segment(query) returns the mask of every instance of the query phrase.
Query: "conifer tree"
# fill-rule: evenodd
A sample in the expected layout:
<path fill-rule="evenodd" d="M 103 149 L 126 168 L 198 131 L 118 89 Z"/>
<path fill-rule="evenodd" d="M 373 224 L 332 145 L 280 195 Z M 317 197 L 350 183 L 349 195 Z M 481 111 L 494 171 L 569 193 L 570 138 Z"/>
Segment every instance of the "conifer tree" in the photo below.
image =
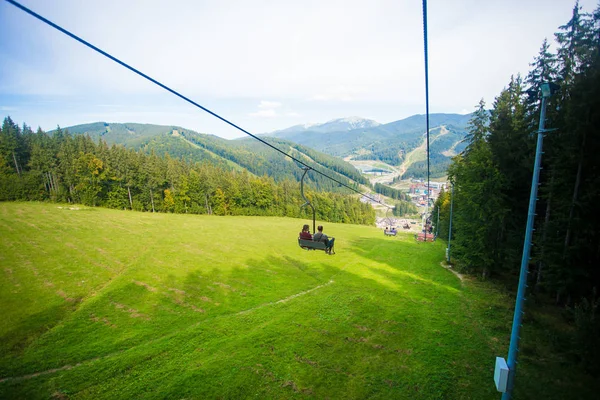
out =
<path fill-rule="evenodd" d="M 458 267 L 467 271 L 481 273 L 484 278 L 488 277 L 493 270 L 498 268 L 498 245 L 499 228 L 502 224 L 505 212 L 500 195 L 502 184 L 501 176 L 493 161 L 490 147 L 487 141 L 489 116 L 485 108 L 485 102 L 481 100 L 469 124 L 468 144 L 463 155 L 459 155 L 454 158 L 454 162 L 449 169 L 449 177 L 455 188 L 455 215 L 453 223 L 456 224 L 456 236 L 454 242 L 454 253 Z"/>
<path fill-rule="evenodd" d="M 592 60 L 593 26 L 593 21 L 590 14 L 581 12 L 581 7 L 578 0 L 577 0 L 574 6 L 571 18 L 566 24 L 559 27 L 559 31 L 555 35 L 556 40 L 559 45 L 558 54 L 557 54 L 560 61 L 559 76 L 563 83 L 563 88 L 567 91 L 567 95 L 576 75 L 586 68 Z"/>
<path fill-rule="evenodd" d="M 521 79 L 517 77 L 512 77 L 508 87 L 502 91 L 495 101 L 491 114 L 488 140 L 492 157 L 499 174 L 502 178 L 502 186 L 497 194 L 504 210 L 509 210 L 502 219 L 503 223 L 499 228 L 497 242 L 496 263 L 503 263 L 509 268 L 517 269 L 520 261 L 520 253 L 527 216 L 533 160 L 534 137 L 527 127 L 526 110 Z"/>

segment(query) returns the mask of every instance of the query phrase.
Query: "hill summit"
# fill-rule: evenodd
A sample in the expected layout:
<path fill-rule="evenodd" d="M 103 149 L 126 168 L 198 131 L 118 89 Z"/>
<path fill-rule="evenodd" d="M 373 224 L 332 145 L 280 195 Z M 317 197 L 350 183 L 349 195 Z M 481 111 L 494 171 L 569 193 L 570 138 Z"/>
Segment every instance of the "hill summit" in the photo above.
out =
<path fill-rule="evenodd" d="M 290 141 L 350 161 L 369 161 L 386 163 L 390 169 L 396 168 L 401 177 L 424 177 L 427 171 L 425 145 L 426 115 L 414 115 L 404 119 L 384 124 L 362 118 L 352 117 L 333 120 L 323 124 L 311 124 L 301 125 L 270 133 L 269 136 Z M 452 156 L 461 152 L 466 145 L 464 140 L 471 115 L 440 113 L 431 113 L 430 118 L 430 156 L 432 176 L 443 176 Z"/>
<path fill-rule="evenodd" d="M 309 131 L 313 132 L 324 133 L 347 131 L 374 127 L 381 125 L 379 122 L 373 120 L 360 117 L 353 116 L 351 117 L 333 119 L 323 123 L 309 123 L 296 125 L 282 130 L 278 130 L 270 133 L 270 135 L 275 136 L 282 134 L 297 133 Z"/>

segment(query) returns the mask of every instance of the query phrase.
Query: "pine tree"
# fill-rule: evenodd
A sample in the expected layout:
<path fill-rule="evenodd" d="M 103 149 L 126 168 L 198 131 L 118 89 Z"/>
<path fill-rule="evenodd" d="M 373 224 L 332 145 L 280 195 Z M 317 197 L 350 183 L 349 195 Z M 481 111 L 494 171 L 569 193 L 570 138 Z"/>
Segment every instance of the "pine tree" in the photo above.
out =
<path fill-rule="evenodd" d="M 464 139 L 468 144 L 464 152 L 466 155 L 474 150 L 484 142 L 489 130 L 488 131 L 489 121 L 489 114 L 485 107 L 485 102 L 482 98 L 478 104 L 477 108 L 467 126 L 467 133 Z"/>
<path fill-rule="evenodd" d="M 556 40 L 559 45 L 558 56 L 560 63 L 559 75 L 563 83 L 563 87 L 568 91 L 571 86 L 576 75 L 588 67 L 592 60 L 593 34 L 593 21 L 590 14 L 581 12 L 581 7 L 578 0 L 577 0 L 573 10 L 571 19 L 566 24 L 559 27 L 559 31 L 555 35 Z"/>
<path fill-rule="evenodd" d="M 10 170 L 20 176 L 22 172 L 21 152 L 22 153 L 24 146 L 20 128 L 14 123 L 10 117 L 5 117 L 0 134 L 0 168 Z"/>
<path fill-rule="evenodd" d="M 54 190 L 53 182 L 50 176 L 56 169 L 57 165 L 56 154 L 54 154 L 51 143 L 51 138 L 40 129 L 39 128 L 35 135 L 30 141 L 31 155 L 27 166 L 35 180 L 43 187 L 44 191 L 47 195 L 39 199 L 39 200 L 50 197 Z"/>
<path fill-rule="evenodd" d="M 448 172 L 450 180 L 454 184 L 455 204 L 454 223 L 456 227 L 454 245 L 455 260 L 459 268 L 473 272 L 480 272 L 485 279 L 491 272 L 499 267 L 497 254 L 498 232 L 506 211 L 503 206 L 501 197 L 502 179 L 497 168 L 493 162 L 491 149 L 487 141 L 488 131 L 487 123 L 489 119 L 483 100 L 479 104 L 469 124 L 468 145 L 463 155 L 456 156 Z"/>
<path fill-rule="evenodd" d="M 539 200 L 537 206 L 537 210 L 544 210 L 536 223 L 537 229 L 533 240 L 539 250 L 531 255 L 537 260 L 535 291 L 539 291 L 542 280 L 542 272 L 545 268 L 547 255 L 547 242 L 548 224 L 552 211 L 552 201 L 556 171 L 552 166 L 552 159 L 555 153 L 560 147 L 555 144 L 556 138 L 555 134 L 546 135 L 544 146 L 544 155 L 543 159 L 545 167 L 540 176 Z M 526 102 L 526 118 L 529 131 L 536 132 L 538 127 L 540 115 L 541 87 L 542 83 L 558 83 L 558 60 L 556 55 L 550 52 L 550 46 L 545 38 L 538 54 L 530 65 L 532 69 L 527 76 L 525 82 L 528 86 Z M 546 118 L 546 126 L 556 126 L 557 114 L 557 96 L 547 99 Z"/>
<path fill-rule="evenodd" d="M 518 76 L 512 77 L 508 87 L 502 91 L 495 101 L 491 114 L 488 140 L 493 160 L 502 179 L 502 186 L 497 194 L 505 210 L 510 210 L 503 219 L 503 225 L 498 228 L 496 263 L 506 264 L 509 268 L 518 269 L 525 225 L 527 217 L 535 141 L 528 127 L 526 115 L 526 109 L 521 80 Z"/>

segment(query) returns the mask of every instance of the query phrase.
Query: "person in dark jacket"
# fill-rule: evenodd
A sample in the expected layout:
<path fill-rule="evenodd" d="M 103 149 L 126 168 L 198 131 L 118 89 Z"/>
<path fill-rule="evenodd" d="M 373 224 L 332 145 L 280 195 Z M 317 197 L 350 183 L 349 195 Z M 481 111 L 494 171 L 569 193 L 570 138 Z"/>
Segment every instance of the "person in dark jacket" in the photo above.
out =
<path fill-rule="evenodd" d="M 326 247 L 326 253 L 331 254 L 333 253 L 333 249 L 335 238 L 330 238 L 325 234 L 323 232 L 323 226 L 318 226 L 317 228 L 318 232 L 314 234 L 313 239 L 315 241 L 320 241 L 325 243 Z"/>

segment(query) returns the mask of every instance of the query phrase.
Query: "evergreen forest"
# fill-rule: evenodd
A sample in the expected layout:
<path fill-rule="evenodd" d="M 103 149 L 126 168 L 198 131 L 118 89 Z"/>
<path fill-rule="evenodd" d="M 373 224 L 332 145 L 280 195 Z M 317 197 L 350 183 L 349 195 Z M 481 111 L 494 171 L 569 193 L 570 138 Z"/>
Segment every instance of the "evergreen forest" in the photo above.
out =
<path fill-rule="evenodd" d="M 247 215 L 308 217 L 307 209 L 300 207 L 305 201 L 301 198 L 298 181 L 285 179 L 278 182 L 265 175 L 260 176 L 218 163 L 188 161 L 184 158 L 174 158 L 168 152 L 161 157 L 155 151 L 132 150 L 116 144 L 110 146 L 100 138 L 97 143 L 86 135 L 72 135 L 60 128 L 49 134 L 39 129 L 35 133 L 26 124 L 21 128 L 8 117 L 4 120 L 0 134 L 0 200 L 17 200 L 52 201 L 142 211 L 226 215 Z M 375 213 L 371 206 L 347 194 L 306 190 L 306 195 L 316 206 L 317 218 L 324 221 L 363 224 L 374 224 Z M 282 157 L 280 163 L 291 164 Z"/>
<path fill-rule="evenodd" d="M 558 28 L 556 35 L 557 49 L 554 53 L 548 41 L 544 40 L 527 76 L 513 76 L 488 110 L 484 101 L 480 101 L 470 123 L 466 149 L 454 158 L 448 172 L 454 191 L 441 194 L 432 212 L 440 214 L 439 234 L 447 239 L 452 205 L 452 238 L 450 243 L 451 261 L 459 270 L 482 276 L 507 279 L 511 288 L 515 288 L 521 263 L 540 114 L 541 84 L 548 81 L 559 85 L 559 89 L 548 99 L 546 116 L 541 170 L 528 281 L 530 302 L 546 302 L 564 307 L 564 316 L 575 329 L 562 343 L 562 347 L 569 349 L 592 371 L 599 373 L 600 343 L 600 322 L 598 312 L 598 290 L 600 286 L 600 214 L 598 206 L 600 195 L 600 138 L 598 131 L 600 124 L 600 7 L 592 14 L 584 13 L 577 2 L 569 21 Z"/>

